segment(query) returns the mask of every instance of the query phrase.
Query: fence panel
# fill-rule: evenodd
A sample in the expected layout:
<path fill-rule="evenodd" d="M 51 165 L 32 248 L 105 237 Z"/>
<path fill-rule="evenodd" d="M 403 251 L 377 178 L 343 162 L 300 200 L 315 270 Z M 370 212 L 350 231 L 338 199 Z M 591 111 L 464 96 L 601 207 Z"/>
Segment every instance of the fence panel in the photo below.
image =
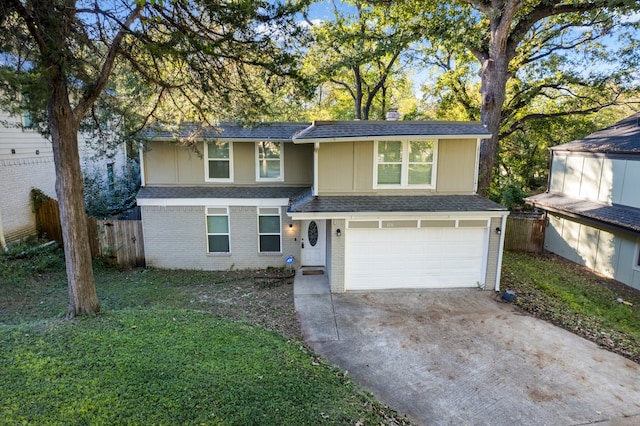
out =
<path fill-rule="evenodd" d="M 504 248 L 508 250 L 541 253 L 544 248 L 544 236 L 546 221 L 545 217 L 538 214 L 530 215 L 522 214 L 523 215 L 513 214 L 507 217 L 507 222 L 505 234 L 505 244 Z"/>
<path fill-rule="evenodd" d="M 115 259 L 119 265 L 126 268 L 130 268 L 138 266 L 144 266 L 145 262 L 142 232 L 142 222 L 133 220 L 96 220 L 96 227 L 100 250 L 101 255 Z"/>
<path fill-rule="evenodd" d="M 138 220 L 101 220 L 88 217 L 88 236 L 92 257 L 104 256 L 112 259 L 122 267 L 129 268 L 145 265 L 145 261 L 142 230 L 142 222 Z M 38 228 L 40 235 L 56 241 L 61 245 L 63 242 L 58 203 L 55 199 L 48 199 L 39 203 L 36 213 Z"/>
<path fill-rule="evenodd" d="M 54 240 L 60 244 L 62 244 L 62 231 L 60 221 L 58 203 L 55 199 L 49 199 L 39 202 L 35 213 L 36 217 L 36 222 L 39 234 L 49 239 Z"/>

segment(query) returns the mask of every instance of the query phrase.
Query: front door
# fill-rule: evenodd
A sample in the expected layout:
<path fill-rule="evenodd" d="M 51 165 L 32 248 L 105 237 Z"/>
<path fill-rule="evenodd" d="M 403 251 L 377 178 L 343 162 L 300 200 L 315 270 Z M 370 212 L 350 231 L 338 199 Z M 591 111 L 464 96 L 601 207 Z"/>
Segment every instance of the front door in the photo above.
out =
<path fill-rule="evenodd" d="M 325 220 L 311 220 L 302 222 L 301 237 L 301 266 L 325 266 L 326 252 L 326 247 Z"/>

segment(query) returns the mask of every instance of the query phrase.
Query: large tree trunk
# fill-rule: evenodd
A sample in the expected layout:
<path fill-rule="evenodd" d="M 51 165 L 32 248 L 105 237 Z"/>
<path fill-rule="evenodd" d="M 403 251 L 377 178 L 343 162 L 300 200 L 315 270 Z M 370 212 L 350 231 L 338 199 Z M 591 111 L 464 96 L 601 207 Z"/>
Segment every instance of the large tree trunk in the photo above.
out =
<path fill-rule="evenodd" d="M 68 318 L 81 314 L 94 314 L 100 311 L 94 280 L 90 247 L 88 237 L 87 218 L 84 207 L 83 188 L 83 180 L 80 164 L 78 148 L 78 123 L 73 114 L 69 102 L 65 82 L 53 82 L 52 87 L 52 94 L 48 104 L 48 116 L 53 148 L 56 177 L 56 192 L 60 208 L 60 217 L 62 228 L 69 296 Z"/>
<path fill-rule="evenodd" d="M 490 39 L 488 51 L 474 52 L 481 64 L 480 76 L 481 80 L 481 93 L 482 97 L 480 114 L 482 122 L 491 133 L 491 137 L 482 141 L 480 152 L 479 177 L 478 193 L 486 196 L 492 181 L 497 157 L 502 109 L 506 99 L 506 87 L 509 76 L 509 64 L 515 53 L 515 43 L 509 39 L 511 23 L 515 14 L 522 6 L 521 2 L 508 0 L 503 5 L 500 1 L 494 7 L 499 8 L 490 13 Z"/>
<path fill-rule="evenodd" d="M 481 121 L 491 133 L 491 137 L 482 141 L 480 150 L 479 177 L 478 192 L 486 196 L 493 179 L 493 175 L 497 157 L 502 109 L 506 98 L 506 84 L 508 76 L 507 68 L 508 64 L 506 58 L 502 55 L 498 54 L 486 59 L 482 66 L 481 77 L 481 92 L 482 96 L 481 111 Z"/>

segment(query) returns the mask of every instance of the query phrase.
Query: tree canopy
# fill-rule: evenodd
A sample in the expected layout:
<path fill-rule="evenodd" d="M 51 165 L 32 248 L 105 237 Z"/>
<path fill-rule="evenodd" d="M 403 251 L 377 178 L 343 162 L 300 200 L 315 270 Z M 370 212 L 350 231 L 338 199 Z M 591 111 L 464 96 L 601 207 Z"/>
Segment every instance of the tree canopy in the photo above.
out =
<path fill-rule="evenodd" d="M 217 117 L 215 112 L 243 109 L 243 113 L 266 106 L 262 96 L 275 86 L 268 79 L 296 78 L 299 73 L 291 44 L 300 29 L 293 19 L 304 3 L 244 0 L 230 2 L 219 0 L 135 0 L 98 1 L 50 0 L 1 0 L 0 6 L 0 87 L 4 108 L 11 110 L 27 109 L 40 116 L 52 142 L 56 175 L 56 193 L 59 202 L 70 296 L 68 315 L 97 312 L 100 308 L 95 291 L 82 195 L 83 185 L 78 152 L 78 131 L 82 121 L 102 96 L 110 95 L 110 84 L 117 84 L 118 95 L 137 111 L 142 122 L 146 122 L 158 112 L 178 111 L 177 117 L 190 117 L 195 113 L 205 120 Z M 112 78 L 115 69 L 127 69 L 119 81 Z"/>

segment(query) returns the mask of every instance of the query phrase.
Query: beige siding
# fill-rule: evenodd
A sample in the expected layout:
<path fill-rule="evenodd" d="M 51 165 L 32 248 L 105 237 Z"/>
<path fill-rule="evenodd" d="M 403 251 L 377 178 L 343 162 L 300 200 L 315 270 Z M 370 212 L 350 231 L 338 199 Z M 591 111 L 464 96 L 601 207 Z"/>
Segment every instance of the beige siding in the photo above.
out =
<path fill-rule="evenodd" d="M 216 185 L 216 183 L 205 182 L 205 173 L 204 144 L 199 142 L 196 146 L 198 152 L 170 142 L 152 141 L 148 143 L 148 150 L 143 154 L 146 184 L 150 186 L 157 185 Z M 291 143 L 285 143 L 284 156 L 284 182 L 256 182 L 255 144 L 251 142 L 233 142 L 233 165 L 234 175 L 233 184 L 244 185 L 311 185 L 313 180 L 313 147 L 306 145 L 295 145 Z M 218 185 L 229 185 L 229 183 L 221 183 Z"/>
<path fill-rule="evenodd" d="M 309 144 L 295 145 L 291 143 L 287 143 L 285 146 L 284 165 L 285 169 L 285 185 L 300 185 L 311 186 L 313 182 L 313 146 Z"/>
<path fill-rule="evenodd" d="M 319 177 L 318 190 L 320 194 L 335 193 L 350 193 L 355 192 L 354 172 L 355 168 L 354 161 L 354 143 L 350 142 L 345 142 L 341 143 L 329 143 L 321 144 L 318 155 L 318 173 Z M 372 188 L 370 183 L 369 188 Z"/>
<path fill-rule="evenodd" d="M 476 139 L 447 139 L 439 141 L 438 146 L 437 179 L 437 192 L 442 193 L 472 193 L 474 190 L 474 186 L 476 175 L 475 165 L 476 165 Z"/>
<path fill-rule="evenodd" d="M 177 184 L 177 146 L 171 143 L 148 143 L 147 150 L 143 153 L 145 176 L 145 181 L 147 185 L 156 185 Z"/>
<path fill-rule="evenodd" d="M 330 283 L 332 292 L 345 292 L 345 245 L 345 220 L 330 220 L 327 227 L 328 231 L 327 236 L 329 242 L 330 252 Z M 336 230 L 341 228 L 343 232 L 341 236 L 337 236 Z"/>
<path fill-rule="evenodd" d="M 367 194 L 376 193 L 381 195 L 390 194 L 420 194 L 437 192 L 442 193 L 473 193 L 476 174 L 476 139 L 443 139 L 438 142 L 436 173 L 436 189 L 374 189 L 373 175 L 374 163 L 373 154 L 374 146 L 372 141 L 362 142 L 351 142 L 325 143 L 320 145 L 319 156 L 319 193 L 324 195 L 339 194 Z"/>
<path fill-rule="evenodd" d="M 501 217 L 495 217 L 491 219 L 491 223 L 489 229 L 489 237 L 487 259 L 486 271 L 485 290 L 495 290 L 497 283 L 498 272 L 500 267 L 498 260 L 501 247 L 500 246 L 500 235 L 495 232 L 496 228 L 501 227 Z"/>

